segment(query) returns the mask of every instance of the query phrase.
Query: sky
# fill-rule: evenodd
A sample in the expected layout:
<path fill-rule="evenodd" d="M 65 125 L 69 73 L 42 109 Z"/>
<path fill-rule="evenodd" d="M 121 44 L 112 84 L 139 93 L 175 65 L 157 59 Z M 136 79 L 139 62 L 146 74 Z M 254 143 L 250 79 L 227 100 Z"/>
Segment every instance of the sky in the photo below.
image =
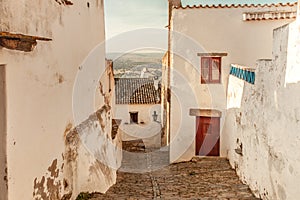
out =
<path fill-rule="evenodd" d="M 106 37 L 109 38 L 115 35 L 131 30 L 142 28 L 164 28 L 167 24 L 167 20 L 168 4 L 167 0 L 105 0 L 105 13 L 106 33 Z"/>
<path fill-rule="evenodd" d="M 105 0 L 105 9 L 106 39 L 112 39 L 129 31 L 145 28 L 151 28 L 166 29 L 165 27 L 168 23 L 168 0 Z M 245 0 L 182 0 L 183 6 L 188 5 L 211 4 L 256 4 L 275 3 L 284 2 L 282 3 L 290 2 L 294 2 L 297 0 L 251 0 L 253 1 Z M 161 40 L 162 46 L 166 45 L 167 35 L 165 32 L 159 39 Z M 112 48 L 108 47 L 108 51 L 116 51 L 116 49 Z"/>

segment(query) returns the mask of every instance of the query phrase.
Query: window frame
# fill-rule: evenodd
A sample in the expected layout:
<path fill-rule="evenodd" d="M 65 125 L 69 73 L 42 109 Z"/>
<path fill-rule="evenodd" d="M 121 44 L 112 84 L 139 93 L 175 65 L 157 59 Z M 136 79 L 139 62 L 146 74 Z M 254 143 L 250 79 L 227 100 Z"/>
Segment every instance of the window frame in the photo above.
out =
<path fill-rule="evenodd" d="M 221 82 L 222 67 L 221 66 L 221 57 L 219 56 L 204 56 L 200 58 L 201 66 L 201 84 L 220 84 Z M 217 60 L 219 64 L 218 66 L 219 74 L 219 78 L 217 79 L 212 79 L 212 65 L 214 60 Z M 204 68 L 203 69 L 204 64 L 203 64 L 205 60 L 209 60 L 208 75 L 208 79 L 206 79 L 202 76 Z"/>

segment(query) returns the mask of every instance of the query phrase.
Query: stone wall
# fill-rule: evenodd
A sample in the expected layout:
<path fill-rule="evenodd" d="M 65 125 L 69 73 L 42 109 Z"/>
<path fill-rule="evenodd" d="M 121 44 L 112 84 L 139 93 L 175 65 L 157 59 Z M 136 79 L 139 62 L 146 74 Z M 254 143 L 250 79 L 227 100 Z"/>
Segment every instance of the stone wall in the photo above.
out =
<path fill-rule="evenodd" d="M 255 194 L 263 199 L 297 199 L 300 181 L 300 154 L 299 150 L 300 140 L 299 134 L 300 128 L 300 97 L 299 92 L 300 86 L 300 82 L 288 83 L 286 77 L 286 73 L 290 66 L 289 58 L 297 55 L 291 45 L 295 45 L 294 38 L 295 23 L 278 28 L 274 31 L 273 54 L 273 60 L 260 60 L 257 62 L 256 79 L 254 86 L 245 82 L 242 92 L 241 104 L 240 108 L 229 109 L 226 115 L 226 119 L 223 130 L 229 137 L 227 138 L 229 146 L 228 157 L 232 166 L 236 169 L 238 174 L 243 181 L 248 184 Z M 230 76 L 228 90 L 232 87 L 241 87 L 240 80 Z"/>

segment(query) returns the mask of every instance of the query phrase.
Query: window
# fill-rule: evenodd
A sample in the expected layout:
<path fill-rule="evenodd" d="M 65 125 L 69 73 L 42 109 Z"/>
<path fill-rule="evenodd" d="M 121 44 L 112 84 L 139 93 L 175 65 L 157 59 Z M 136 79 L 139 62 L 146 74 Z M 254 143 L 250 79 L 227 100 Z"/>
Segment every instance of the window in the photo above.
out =
<path fill-rule="evenodd" d="M 138 112 L 130 112 L 130 123 L 138 123 Z"/>
<path fill-rule="evenodd" d="M 201 83 L 221 83 L 221 57 L 201 57 Z"/>

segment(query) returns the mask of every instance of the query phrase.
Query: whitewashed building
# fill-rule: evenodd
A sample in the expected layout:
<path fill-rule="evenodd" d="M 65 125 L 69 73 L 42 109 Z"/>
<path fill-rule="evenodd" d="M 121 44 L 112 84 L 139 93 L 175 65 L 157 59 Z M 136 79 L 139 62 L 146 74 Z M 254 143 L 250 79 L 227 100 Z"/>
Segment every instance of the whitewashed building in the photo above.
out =
<path fill-rule="evenodd" d="M 170 74 L 169 79 L 170 100 L 169 120 L 171 155 L 171 161 L 189 160 L 195 154 L 227 157 L 242 181 L 250 186 L 255 195 L 263 199 L 298 199 L 298 193 L 300 161 L 299 146 L 299 108 L 300 40 L 300 13 L 298 7 L 298 19 L 294 21 L 297 15 L 297 3 L 292 4 L 205 6 L 179 7 L 173 9 L 171 17 L 171 30 L 180 32 L 180 34 L 172 32 L 170 40 L 171 52 L 169 61 L 171 68 L 165 67 L 164 74 Z M 204 132 L 199 137 L 202 142 L 197 146 L 198 132 Z M 219 149 L 219 154 L 214 154 L 215 147 Z M 185 48 L 184 43 L 189 44 L 191 48 Z M 194 39 L 192 43 L 185 35 Z M 183 90 L 190 90 L 191 95 Z M 168 63 L 168 54 L 165 59 Z M 203 141 L 203 136 L 208 139 Z"/>
<path fill-rule="evenodd" d="M 108 88 L 109 71 L 105 66 L 105 45 L 96 46 L 105 41 L 104 9 L 103 0 L 82 1 L 78 0 L 62 0 L 26 1 L 5 0 L 0 2 L 0 54 L 1 100 L 0 169 L 0 200 L 16 200 L 25 199 L 48 200 L 73 199 L 81 192 L 104 192 L 116 181 L 116 171 L 121 159 L 121 152 L 116 146 L 121 143 L 117 136 L 112 140 L 111 133 L 111 119 L 110 112 L 113 102 L 111 102 L 112 91 Z M 86 57 L 94 48 L 94 54 Z M 91 140 L 95 136 L 98 140 Z"/>
<path fill-rule="evenodd" d="M 237 64 L 237 68 L 250 74 L 255 68 L 256 60 L 260 58 L 272 58 L 272 44 L 273 30 L 296 19 L 297 3 L 288 3 L 286 4 L 254 5 L 210 5 L 188 6 L 184 7 L 178 4 L 171 9 L 170 20 L 170 36 L 169 40 L 170 54 L 165 56 L 164 60 L 163 75 L 162 87 L 163 93 L 162 100 L 164 105 L 164 115 L 167 119 L 163 120 L 168 142 L 170 146 L 170 162 L 188 160 L 195 155 L 211 155 L 227 157 L 230 148 L 229 133 L 223 131 L 227 107 L 227 93 L 228 79 L 232 64 Z M 205 133 L 211 136 L 204 137 Z"/>

